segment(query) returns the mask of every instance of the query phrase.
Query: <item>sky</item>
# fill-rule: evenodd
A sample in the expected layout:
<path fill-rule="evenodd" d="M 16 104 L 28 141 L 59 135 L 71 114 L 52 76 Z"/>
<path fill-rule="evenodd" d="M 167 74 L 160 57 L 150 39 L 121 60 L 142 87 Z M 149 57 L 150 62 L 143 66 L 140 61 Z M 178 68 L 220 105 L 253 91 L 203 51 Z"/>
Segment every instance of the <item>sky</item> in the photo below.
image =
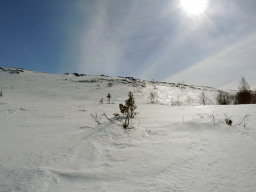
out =
<path fill-rule="evenodd" d="M 187 7 L 182 3 L 186 0 L 73 0 L 0 0 L 0 67 L 12 67 L 49 73 L 68 73 L 76 72 L 90 75 L 131 76 L 141 79 L 198 85 L 204 85 L 226 89 L 237 89 L 242 75 L 247 80 L 252 89 L 256 89 L 256 0 L 195 0 Z"/>

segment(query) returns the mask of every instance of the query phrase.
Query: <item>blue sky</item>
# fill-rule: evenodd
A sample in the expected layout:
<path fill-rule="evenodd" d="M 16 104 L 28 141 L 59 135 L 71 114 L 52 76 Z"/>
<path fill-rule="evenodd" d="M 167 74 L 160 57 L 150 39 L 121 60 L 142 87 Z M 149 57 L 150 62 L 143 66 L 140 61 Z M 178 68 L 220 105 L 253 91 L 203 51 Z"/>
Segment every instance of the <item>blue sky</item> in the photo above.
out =
<path fill-rule="evenodd" d="M 207 8 L 200 15 L 189 15 L 181 5 L 181 0 L 71 0 L 1 0 L 0 5 L 0 66 L 7 67 L 18 67 L 41 72 L 54 73 L 75 72 L 89 74 L 104 74 L 114 76 L 131 76 L 142 79 L 175 82 L 183 82 L 188 84 L 205 85 L 221 88 L 237 88 L 241 77 L 244 76 L 253 89 L 256 89 L 256 0 L 208 0 Z"/>

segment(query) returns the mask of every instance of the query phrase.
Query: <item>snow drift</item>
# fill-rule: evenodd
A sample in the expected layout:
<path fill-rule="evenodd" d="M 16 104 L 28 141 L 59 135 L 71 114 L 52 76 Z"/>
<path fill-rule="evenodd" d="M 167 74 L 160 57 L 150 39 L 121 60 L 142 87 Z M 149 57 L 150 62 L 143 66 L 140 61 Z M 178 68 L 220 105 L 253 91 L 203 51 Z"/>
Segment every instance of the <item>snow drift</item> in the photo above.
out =
<path fill-rule="evenodd" d="M 131 78 L 66 74 L 52 75 L 23 70 L 0 68 L 0 88 L 3 92 L 0 102 L 0 192 L 15 191 L 115 191 L 127 192 L 136 191 L 153 191 L 194 192 L 221 191 L 254 192 L 256 187 L 256 111 L 255 105 L 239 105 L 219 106 L 215 105 L 216 89 L 212 88 L 205 88 L 209 105 L 203 106 L 199 103 L 198 97 L 203 87 L 162 83 L 158 83 L 155 90 L 151 82 L 138 80 Z M 124 102 L 129 91 L 133 91 L 139 114 L 132 122 L 133 129 L 123 130 L 121 123 L 113 118 L 113 113 L 119 113 L 118 104 Z M 149 95 L 152 91 L 158 92 L 157 104 L 150 104 Z M 111 104 L 98 103 L 102 97 L 105 102 L 108 92 L 112 95 Z M 98 114 L 101 124 L 97 125 L 90 115 L 91 113 Z M 224 122 L 226 115 L 233 120 L 232 126 L 228 126 Z M 113 119 L 113 123 L 102 116 L 102 112 Z M 178 100 L 181 106 L 172 106 L 173 102 Z M 107 86 L 110 81 L 113 86 Z"/>

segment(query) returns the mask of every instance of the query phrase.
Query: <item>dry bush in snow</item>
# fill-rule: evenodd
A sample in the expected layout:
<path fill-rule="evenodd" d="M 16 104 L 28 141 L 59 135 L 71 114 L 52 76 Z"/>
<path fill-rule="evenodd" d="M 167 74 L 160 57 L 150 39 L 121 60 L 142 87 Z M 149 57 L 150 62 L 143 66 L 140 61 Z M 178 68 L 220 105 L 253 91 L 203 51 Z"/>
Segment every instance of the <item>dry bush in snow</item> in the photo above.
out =
<path fill-rule="evenodd" d="M 221 91 L 220 90 L 216 98 L 217 104 L 222 105 L 228 105 L 232 103 L 232 99 L 231 95 L 225 92 Z"/>
<path fill-rule="evenodd" d="M 200 94 L 199 96 L 199 100 L 201 104 L 206 105 L 208 101 L 208 98 L 205 92 L 205 89 L 203 89 Z"/>
<path fill-rule="evenodd" d="M 227 125 L 232 126 L 233 120 L 232 122 L 231 117 L 228 117 L 227 114 L 224 114 L 225 117 L 224 120 Z"/>
<path fill-rule="evenodd" d="M 109 82 L 107 85 L 107 87 L 112 87 L 113 85 L 113 83 Z"/>
<path fill-rule="evenodd" d="M 98 125 L 101 124 L 100 119 L 101 121 L 101 116 L 97 116 L 99 115 L 96 113 L 94 114 L 90 114 L 90 115 L 93 119 Z"/>
<path fill-rule="evenodd" d="M 150 99 L 150 103 L 152 103 L 152 104 L 157 102 L 157 100 L 158 96 L 156 92 L 150 92 L 149 99 Z"/>
<path fill-rule="evenodd" d="M 171 106 L 181 106 L 182 104 L 182 103 L 179 98 L 174 99 L 173 97 L 171 100 Z"/>

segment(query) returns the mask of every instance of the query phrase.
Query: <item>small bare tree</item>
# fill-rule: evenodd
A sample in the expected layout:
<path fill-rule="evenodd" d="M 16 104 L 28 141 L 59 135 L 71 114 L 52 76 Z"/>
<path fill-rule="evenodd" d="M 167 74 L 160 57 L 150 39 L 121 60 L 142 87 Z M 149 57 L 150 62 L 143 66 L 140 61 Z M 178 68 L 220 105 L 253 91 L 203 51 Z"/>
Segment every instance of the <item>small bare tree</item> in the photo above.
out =
<path fill-rule="evenodd" d="M 214 125 L 215 126 L 216 125 L 216 121 L 218 114 L 214 112 L 213 111 L 212 115 L 211 115 L 208 117 L 212 118 Z"/>
<path fill-rule="evenodd" d="M 171 106 L 181 106 L 182 104 L 182 102 L 181 102 L 179 97 L 175 98 L 172 98 L 171 101 Z"/>
<path fill-rule="evenodd" d="M 217 104 L 222 105 L 229 105 L 232 101 L 231 95 L 225 92 L 220 90 L 216 98 Z"/>
<path fill-rule="evenodd" d="M 239 120 L 237 124 L 234 126 L 239 126 L 244 125 L 242 126 L 246 127 L 246 122 L 250 115 L 249 114 L 245 114 L 243 118 Z"/>
<path fill-rule="evenodd" d="M 150 99 L 150 103 L 152 103 L 152 104 L 157 102 L 157 100 L 158 96 L 156 92 L 150 92 L 149 99 Z"/>
<path fill-rule="evenodd" d="M 239 90 L 244 91 L 250 90 L 250 87 L 248 83 L 245 79 L 246 78 L 242 77 L 240 83 Z"/>
<path fill-rule="evenodd" d="M 248 104 L 252 103 L 253 97 L 252 93 L 251 93 L 249 84 L 248 83 L 245 79 L 243 76 L 240 82 L 240 85 L 239 90 L 236 95 L 235 105 L 236 104 Z"/>
<path fill-rule="evenodd" d="M 199 96 L 200 102 L 201 104 L 206 105 L 208 100 L 207 95 L 206 97 L 205 89 L 203 89 L 200 94 Z"/>

